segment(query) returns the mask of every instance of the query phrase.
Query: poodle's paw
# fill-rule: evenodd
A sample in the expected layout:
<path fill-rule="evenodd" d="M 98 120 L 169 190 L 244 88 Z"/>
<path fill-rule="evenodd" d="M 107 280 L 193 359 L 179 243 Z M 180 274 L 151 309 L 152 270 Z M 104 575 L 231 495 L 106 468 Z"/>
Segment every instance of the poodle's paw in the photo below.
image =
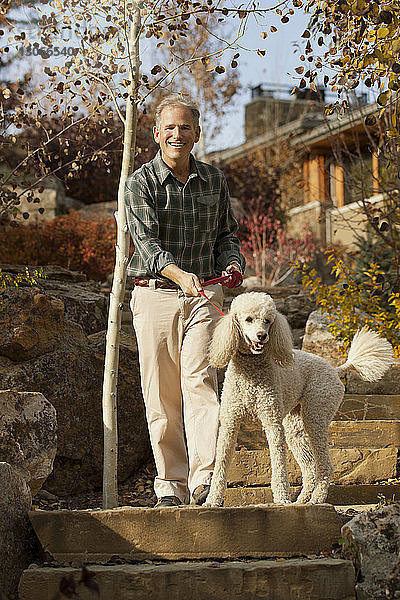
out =
<path fill-rule="evenodd" d="M 224 500 L 224 493 L 222 496 L 220 495 L 213 494 L 209 493 L 205 502 L 202 506 L 209 507 L 219 507 L 223 506 Z"/>
<path fill-rule="evenodd" d="M 301 492 L 297 498 L 295 502 L 295 504 L 306 504 L 310 502 L 311 494 L 312 496 L 311 491 L 309 492 Z"/>
<path fill-rule="evenodd" d="M 320 495 L 312 496 L 311 497 L 308 503 L 309 504 L 322 504 L 326 502 L 327 495 L 325 493 L 324 495 Z"/>
<path fill-rule="evenodd" d="M 208 501 L 206 501 L 203 505 L 203 507 L 214 508 L 222 507 L 223 506 L 223 502 L 219 503 Z"/>
<path fill-rule="evenodd" d="M 290 498 L 284 497 L 285 498 L 280 498 L 274 499 L 274 504 L 281 505 L 292 504 L 292 502 Z"/>
<path fill-rule="evenodd" d="M 311 496 L 311 497 L 309 501 L 310 504 L 321 504 L 325 503 L 327 499 L 328 491 L 326 490 L 315 490 Z"/>

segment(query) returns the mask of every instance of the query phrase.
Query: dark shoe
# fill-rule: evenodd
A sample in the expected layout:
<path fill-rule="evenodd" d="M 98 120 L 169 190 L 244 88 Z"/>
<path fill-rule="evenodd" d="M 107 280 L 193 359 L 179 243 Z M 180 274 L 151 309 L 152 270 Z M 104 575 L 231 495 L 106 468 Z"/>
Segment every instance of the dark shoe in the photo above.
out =
<path fill-rule="evenodd" d="M 202 484 L 198 486 L 197 486 L 195 490 L 193 491 L 191 500 L 191 504 L 199 505 L 203 505 L 206 500 L 210 490 L 210 485 L 206 484 Z"/>
<path fill-rule="evenodd" d="M 180 499 L 175 496 L 165 496 L 160 498 L 159 498 L 157 502 L 154 507 L 155 508 L 168 507 L 172 507 L 182 505 L 182 503 Z"/>

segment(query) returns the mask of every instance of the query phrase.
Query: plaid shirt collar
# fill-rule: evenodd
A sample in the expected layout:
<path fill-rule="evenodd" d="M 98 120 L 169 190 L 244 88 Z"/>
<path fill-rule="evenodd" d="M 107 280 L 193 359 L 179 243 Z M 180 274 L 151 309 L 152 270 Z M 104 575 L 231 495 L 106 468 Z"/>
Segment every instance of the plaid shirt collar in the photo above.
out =
<path fill-rule="evenodd" d="M 154 170 L 155 168 L 155 173 L 162 186 L 169 175 L 174 176 L 171 170 L 168 166 L 163 160 L 161 156 L 161 150 L 159 150 L 153 160 Z M 207 182 L 207 178 L 204 169 L 202 168 L 202 164 L 197 161 L 191 153 L 190 155 L 190 174 L 188 180 L 198 175 L 203 181 Z"/>

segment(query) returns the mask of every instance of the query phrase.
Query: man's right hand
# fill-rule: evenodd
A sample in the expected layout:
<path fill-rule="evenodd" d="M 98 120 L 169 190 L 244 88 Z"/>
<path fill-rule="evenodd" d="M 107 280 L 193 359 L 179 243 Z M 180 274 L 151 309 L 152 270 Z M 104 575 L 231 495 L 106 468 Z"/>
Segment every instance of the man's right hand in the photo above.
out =
<path fill-rule="evenodd" d="M 200 296 L 200 292 L 203 288 L 196 274 L 186 272 L 182 272 L 182 275 L 178 284 L 186 296 L 195 297 Z"/>
<path fill-rule="evenodd" d="M 193 297 L 197 297 L 201 295 L 200 292 L 203 289 L 199 279 L 196 274 L 184 271 L 175 265 L 171 263 L 161 270 L 161 274 L 171 280 L 175 282 L 181 289 L 186 296 Z"/>

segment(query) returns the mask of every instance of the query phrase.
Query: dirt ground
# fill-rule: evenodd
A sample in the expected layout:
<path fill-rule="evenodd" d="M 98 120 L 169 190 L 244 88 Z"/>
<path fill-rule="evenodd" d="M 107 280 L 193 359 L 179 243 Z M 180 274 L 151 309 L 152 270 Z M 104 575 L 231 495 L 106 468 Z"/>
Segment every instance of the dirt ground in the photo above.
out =
<path fill-rule="evenodd" d="M 118 486 L 119 498 L 119 506 L 135 506 L 152 507 L 156 501 L 156 497 L 153 488 L 153 484 L 155 473 L 155 468 L 152 463 L 140 470 L 138 474 Z M 33 504 L 32 509 L 51 510 L 72 510 L 93 509 L 102 507 L 102 490 L 98 490 L 93 492 L 88 492 L 73 496 L 59 498 L 46 491 L 44 483 L 44 489 L 40 490 L 37 495 L 33 498 Z"/>

